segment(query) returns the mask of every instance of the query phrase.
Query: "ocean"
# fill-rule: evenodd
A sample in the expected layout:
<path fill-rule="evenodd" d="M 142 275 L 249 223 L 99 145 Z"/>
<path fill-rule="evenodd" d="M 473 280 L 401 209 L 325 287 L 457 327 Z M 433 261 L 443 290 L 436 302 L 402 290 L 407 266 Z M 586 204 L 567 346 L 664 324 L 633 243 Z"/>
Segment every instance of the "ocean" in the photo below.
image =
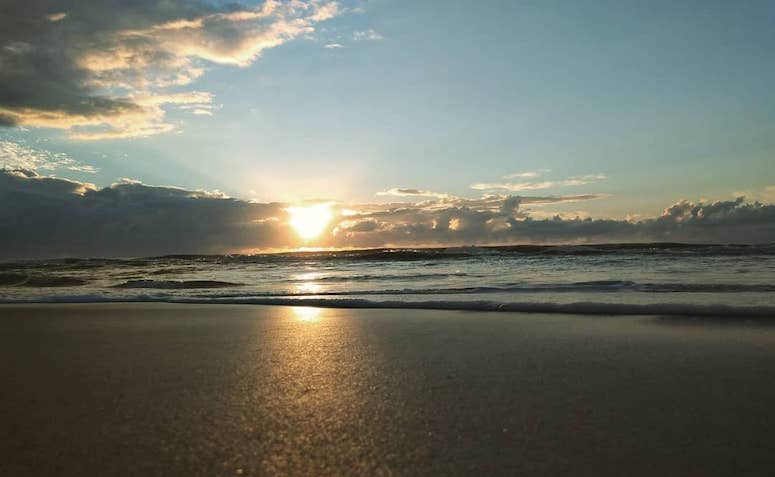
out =
<path fill-rule="evenodd" d="M 694 245 L 663 243 L 559 246 L 519 246 L 323 251 L 246 255 L 181 255 L 125 259 L 75 259 L 35 260 L 0 263 L 0 303 L 51 302 L 155 302 L 269 304 L 358 308 L 412 308 L 602 314 L 655 314 L 733 317 L 775 316 L 775 245 Z"/>

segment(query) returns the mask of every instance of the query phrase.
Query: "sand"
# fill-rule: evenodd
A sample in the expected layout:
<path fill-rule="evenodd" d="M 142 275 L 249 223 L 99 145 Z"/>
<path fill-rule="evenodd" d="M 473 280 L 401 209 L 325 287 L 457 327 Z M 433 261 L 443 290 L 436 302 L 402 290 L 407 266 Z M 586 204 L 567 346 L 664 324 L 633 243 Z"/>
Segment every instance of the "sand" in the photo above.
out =
<path fill-rule="evenodd" d="M 751 322 L 659 317 L 614 317 L 433 311 L 304 309 L 286 307 L 147 304 L 0 306 L 0 476 L 430 475 L 630 475 L 655 476 L 770 475 L 775 466 L 775 326 L 766 320 Z"/>

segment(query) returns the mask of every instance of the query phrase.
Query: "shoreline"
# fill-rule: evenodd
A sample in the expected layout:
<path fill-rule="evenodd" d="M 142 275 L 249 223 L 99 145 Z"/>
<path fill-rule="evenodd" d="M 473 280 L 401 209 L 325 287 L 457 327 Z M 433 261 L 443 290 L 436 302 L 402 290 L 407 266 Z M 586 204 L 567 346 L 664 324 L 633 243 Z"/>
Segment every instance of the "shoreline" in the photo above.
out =
<path fill-rule="evenodd" d="M 7 307 L 29 305 L 95 305 L 104 304 L 133 305 L 137 304 L 206 305 L 218 306 L 237 305 L 301 307 L 334 309 L 373 310 L 412 310 L 490 312 L 525 314 L 629 316 L 674 316 L 692 318 L 740 319 L 775 320 L 775 306 L 759 305 L 746 305 L 666 303 L 636 304 L 600 302 L 577 302 L 563 303 L 541 302 L 450 301 L 436 300 L 413 301 L 387 300 L 378 301 L 365 299 L 248 297 L 210 298 L 173 298 L 167 299 L 153 298 L 129 300 L 124 297 L 116 299 L 102 299 L 84 300 L 79 297 L 67 297 L 57 300 L 17 300 L 0 301 L 0 307 Z"/>

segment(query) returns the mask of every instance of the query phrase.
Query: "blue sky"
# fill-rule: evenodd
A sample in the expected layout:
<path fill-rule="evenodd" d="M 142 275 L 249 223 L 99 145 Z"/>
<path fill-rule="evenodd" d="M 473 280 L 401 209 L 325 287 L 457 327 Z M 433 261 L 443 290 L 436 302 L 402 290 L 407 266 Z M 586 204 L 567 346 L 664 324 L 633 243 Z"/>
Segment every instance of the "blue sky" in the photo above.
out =
<path fill-rule="evenodd" d="M 106 185 L 126 176 L 149 184 L 220 190 L 233 197 L 266 202 L 324 198 L 347 202 L 378 202 L 392 199 L 376 193 L 401 186 L 473 198 L 500 191 L 472 190 L 474 183 L 545 183 L 529 192 L 553 195 L 597 193 L 608 197 L 582 203 L 556 204 L 551 210 L 582 211 L 597 216 L 653 215 L 680 199 L 728 199 L 741 192 L 760 193 L 775 182 L 775 92 L 774 2 L 668 1 L 491 1 L 483 2 L 378 0 L 342 3 L 334 17 L 314 24 L 314 30 L 269 48 L 245 67 L 204 62 L 205 73 L 187 84 L 169 88 L 165 92 L 203 91 L 213 94 L 211 117 L 168 108 L 165 119 L 178 127 L 177 131 L 145 137 L 86 141 L 69 139 L 67 130 L 26 126 L 1 130 L 2 139 L 62 154 L 99 169 L 95 174 L 58 170 L 55 175 Z M 509 173 L 544 171 L 529 179 L 504 179 Z M 577 177 L 604 176 L 578 185 L 563 185 Z"/>

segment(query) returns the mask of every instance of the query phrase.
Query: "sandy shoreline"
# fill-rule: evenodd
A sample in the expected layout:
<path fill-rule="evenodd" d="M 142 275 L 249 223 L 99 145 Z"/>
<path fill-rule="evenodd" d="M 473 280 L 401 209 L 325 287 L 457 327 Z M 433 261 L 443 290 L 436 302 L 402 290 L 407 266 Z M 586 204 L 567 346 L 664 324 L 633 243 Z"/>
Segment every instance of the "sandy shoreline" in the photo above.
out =
<path fill-rule="evenodd" d="M 767 475 L 775 465 L 771 434 L 775 418 L 775 327 L 766 321 L 722 321 L 641 316 L 613 317 L 413 310 L 358 310 L 226 305 L 96 304 L 88 305 L 0 305 L 0 423 L 0 475 L 466 475 Z"/>

